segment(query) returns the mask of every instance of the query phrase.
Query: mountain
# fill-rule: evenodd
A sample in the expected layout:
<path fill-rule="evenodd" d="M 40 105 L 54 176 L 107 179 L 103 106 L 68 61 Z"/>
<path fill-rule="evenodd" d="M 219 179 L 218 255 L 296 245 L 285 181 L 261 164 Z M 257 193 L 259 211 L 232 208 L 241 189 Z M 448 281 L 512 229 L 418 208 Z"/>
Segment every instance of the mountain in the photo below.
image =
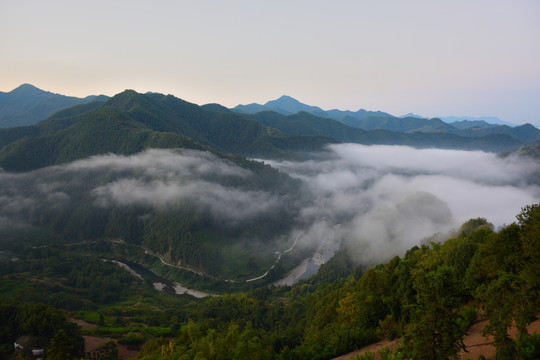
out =
<path fill-rule="evenodd" d="M 488 128 L 498 126 L 494 124 L 491 124 L 483 120 L 463 120 L 459 121 L 455 121 L 448 124 L 458 129 L 466 129 L 473 128 L 477 129 L 484 128 Z"/>
<path fill-rule="evenodd" d="M 516 124 L 505 122 L 500 119 L 496 117 L 486 116 L 477 117 L 467 116 L 447 116 L 443 117 L 438 117 L 442 120 L 448 123 L 458 122 L 461 121 L 465 120 L 474 121 L 484 121 L 490 124 L 503 125 L 511 126 L 516 126 Z"/>
<path fill-rule="evenodd" d="M 488 134 L 476 137 L 462 136 L 442 131 L 435 131 L 438 125 L 445 129 L 450 126 L 437 119 L 427 120 L 417 119 L 411 121 L 419 121 L 420 125 L 410 125 L 413 130 L 417 126 L 423 126 L 424 131 L 416 131 L 404 132 L 381 129 L 366 130 L 346 125 L 336 120 L 320 117 L 304 112 L 286 116 L 273 111 L 267 111 L 244 116 L 259 121 L 264 125 L 291 135 L 322 135 L 329 136 L 341 142 L 350 142 L 362 144 L 406 145 L 416 147 L 452 148 L 459 149 L 493 151 L 498 152 L 512 150 L 524 143 L 508 134 Z M 402 120 L 401 128 L 405 130 L 408 119 L 395 118 L 388 121 Z"/>
<path fill-rule="evenodd" d="M 535 141 L 540 139 L 540 130 L 534 126 L 528 123 L 523 125 L 512 127 L 505 125 L 495 126 L 482 128 L 462 129 L 456 133 L 463 136 L 483 136 L 489 134 L 507 134 L 521 141 L 526 143 Z"/>
<path fill-rule="evenodd" d="M 201 108 L 208 110 L 220 112 L 231 113 L 232 111 L 226 107 L 216 103 L 210 103 L 208 104 L 202 105 Z"/>
<path fill-rule="evenodd" d="M 96 96 L 90 96 L 83 98 L 70 97 L 41 90 L 29 84 L 24 84 L 7 93 L 0 92 L 0 128 L 16 126 L 32 125 L 46 118 L 59 110 L 79 104 L 95 101 L 104 101 L 108 98 L 104 95 Z"/>
<path fill-rule="evenodd" d="M 263 105 L 254 103 L 246 105 L 239 105 L 231 109 L 234 112 L 246 114 L 255 114 L 260 112 L 271 111 L 285 116 L 305 112 L 321 118 L 333 119 L 351 127 L 366 130 L 387 130 L 399 132 L 444 132 L 467 137 L 506 133 L 521 141 L 534 141 L 536 137 L 536 132 L 526 135 L 521 131 L 511 131 L 508 127 L 489 130 L 476 131 L 480 129 L 495 128 L 500 124 L 506 124 L 499 119 L 492 117 L 475 118 L 471 117 L 450 117 L 429 119 L 416 114 L 409 114 L 398 117 L 379 111 L 369 111 L 362 109 L 355 112 L 348 110 L 343 111 L 335 109 L 326 111 L 318 107 L 305 104 L 289 96 L 284 95 L 275 100 L 268 101 Z M 516 136 L 517 132 L 522 135 Z M 465 129 L 468 131 L 459 131 Z"/>
<path fill-rule="evenodd" d="M 399 117 L 401 118 L 403 118 L 412 117 L 422 119 L 427 119 L 427 118 L 417 114 L 411 113 L 406 114 Z"/>
<path fill-rule="evenodd" d="M 353 119 L 347 118 L 342 121 L 348 125 L 366 130 L 370 130 L 381 129 L 400 132 L 423 131 L 441 131 L 445 132 L 452 127 L 438 119 L 423 119 L 412 117 L 403 118 L 393 117 L 368 117 L 361 119 Z"/>
<path fill-rule="evenodd" d="M 300 112 L 306 112 L 320 115 L 325 113 L 325 111 L 318 107 L 304 104 L 293 98 L 285 95 L 276 100 L 268 101 L 264 106 L 273 109 L 278 113 L 287 114 L 294 114 Z"/>
<path fill-rule="evenodd" d="M 511 127 L 507 125 L 498 125 L 490 124 L 482 120 L 464 120 L 451 123 L 447 123 L 438 118 L 429 119 L 412 117 L 401 118 L 395 117 L 368 117 L 361 119 L 347 117 L 341 120 L 344 124 L 354 127 L 366 130 L 386 130 L 409 133 L 415 132 L 434 133 L 443 133 L 452 134 L 464 137 L 478 137 L 496 134 L 506 134 L 519 141 L 525 143 L 531 142 L 540 138 L 540 130 L 529 124 Z"/>
<path fill-rule="evenodd" d="M 289 96 L 284 95 L 277 99 L 269 101 L 263 105 L 258 104 L 254 103 L 246 105 L 239 105 L 232 109 L 232 110 L 236 112 L 247 113 L 255 113 L 263 111 L 273 111 L 283 115 L 287 115 L 294 114 L 300 112 L 304 112 L 320 114 L 326 113 L 318 107 L 306 105 L 293 98 Z"/>
<path fill-rule="evenodd" d="M 500 119 L 496 117 L 484 116 L 479 117 L 465 116 L 452 116 L 440 117 L 440 116 L 436 117 L 447 123 L 451 125 L 459 128 L 470 127 L 482 127 L 496 125 L 506 125 L 512 127 L 517 125 L 515 124 L 505 122 Z M 417 114 L 412 113 L 408 113 L 408 114 L 401 116 L 401 118 L 412 117 L 423 119 L 427 119 L 427 118 Z"/>
<path fill-rule="evenodd" d="M 238 113 L 252 114 L 264 111 L 272 111 L 284 115 L 291 115 L 300 112 L 306 112 L 321 117 L 325 117 L 341 121 L 348 118 L 355 119 L 362 119 L 372 117 L 380 118 L 393 117 L 392 115 L 378 111 L 374 112 L 361 109 L 355 112 L 347 110 L 343 111 L 335 109 L 326 111 L 316 106 L 312 106 L 304 104 L 289 96 L 284 95 L 277 99 L 269 101 L 263 105 L 254 103 L 246 105 L 239 105 L 231 109 Z M 355 125 L 347 124 L 353 126 Z"/>
<path fill-rule="evenodd" d="M 393 132 L 408 133 L 418 132 L 425 133 L 450 134 L 462 137 L 481 137 L 491 135 L 506 135 L 522 143 L 532 142 L 540 138 L 540 130 L 529 124 L 518 126 L 506 123 L 495 117 L 448 117 L 428 119 L 411 113 L 404 116 L 398 117 L 379 111 L 368 111 L 361 109 L 355 112 L 349 110 L 343 111 L 334 109 L 326 111 L 318 107 L 305 104 L 289 96 L 284 95 L 275 100 L 269 101 L 263 105 L 259 104 L 239 105 L 230 110 L 239 113 L 252 115 L 264 112 L 273 112 L 274 115 L 267 115 L 255 116 L 266 125 L 277 128 L 288 133 L 297 133 L 290 127 L 298 127 L 300 124 L 285 124 L 283 118 L 279 119 L 275 115 L 288 116 L 303 113 L 310 114 L 317 117 L 336 120 L 347 126 L 364 130 L 388 130 Z M 505 151 L 513 146 L 518 146 L 517 142 L 511 142 L 507 137 L 494 137 L 486 138 L 474 145 L 466 141 L 448 138 L 443 143 L 447 146 L 454 146 L 467 149 L 476 149 L 480 143 L 488 147 L 479 149 L 491 151 Z M 303 121 L 301 134 L 311 134 L 315 133 L 329 135 L 340 141 L 352 141 L 359 136 L 365 140 L 365 136 L 355 132 L 343 136 L 344 129 L 340 129 L 338 135 L 332 132 L 326 133 L 321 128 L 316 131 Z M 419 146 L 415 141 L 402 136 L 389 135 L 388 138 L 399 138 L 407 144 L 414 146 Z M 489 145 L 493 139 L 503 140 L 503 144 L 493 146 Z M 418 139 L 425 146 L 434 142 L 426 139 Z M 316 123 L 321 126 L 319 118 Z M 336 130 L 335 123 L 332 128 Z M 442 135 L 437 135 L 438 140 Z M 381 137 L 377 137 L 379 142 Z"/>
<path fill-rule="evenodd" d="M 532 159 L 536 161 L 540 161 L 540 140 L 530 145 L 524 146 L 515 151 L 511 153 L 508 153 L 502 155 L 504 156 L 508 156 L 512 154 L 519 156 L 528 158 Z"/>
<path fill-rule="evenodd" d="M 498 152 L 509 151 L 537 138 L 539 130 L 529 125 L 522 128 L 497 127 L 472 133 L 454 128 L 437 119 L 398 118 L 382 116 L 378 119 L 368 116 L 361 120 L 354 118 L 355 122 L 371 129 L 367 131 L 347 125 L 339 121 L 302 112 L 287 116 L 274 112 L 266 112 L 249 115 L 236 113 L 216 104 L 201 106 L 184 101 L 173 96 L 154 93 L 140 94 L 131 90 L 127 90 L 104 102 L 92 102 L 75 106 L 58 112 L 38 124 L 31 126 L 0 129 L 0 167 L 9 171 L 24 171 L 72 161 L 94 155 L 109 153 L 124 154 L 133 154 L 148 148 L 171 148 L 176 147 L 200 149 L 208 149 L 215 152 L 266 158 L 289 156 L 294 152 L 321 150 L 325 144 L 340 142 L 352 142 L 364 144 L 380 144 L 481 150 Z M 303 107 L 291 98 L 282 98 L 277 104 L 289 104 L 288 109 Z"/>
<path fill-rule="evenodd" d="M 284 134 L 274 129 L 267 128 L 254 120 L 248 119 L 238 114 L 208 110 L 170 95 L 154 94 L 140 94 L 131 90 L 127 90 L 110 99 L 105 103 L 91 103 L 64 110 L 33 126 L 0 129 L 0 166 L 6 170 L 23 171 L 71 161 L 94 155 L 107 153 L 132 154 L 153 147 L 162 148 L 183 147 L 199 149 L 210 149 L 217 152 L 263 157 L 280 157 L 291 151 L 309 151 L 321 149 L 324 144 L 336 142 L 333 138 L 321 136 L 293 136 Z"/>
<path fill-rule="evenodd" d="M 329 137 L 288 135 L 237 114 L 210 110 L 168 95 L 156 94 L 142 94 L 127 89 L 104 103 L 91 102 L 60 111 L 35 125 L 0 129 L 0 165 L 4 170 L 19 173 L 9 175 L 17 179 L 16 191 L 34 199 L 36 205 L 31 212 L 14 214 L 8 207 L 0 207 L 0 219 L 4 219 L 5 212 L 40 231 L 74 241 L 89 239 L 117 238 L 141 246 L 171 262 L 214 277 L 241 279 L 259 276 L 271 267 L 274 252 L 281 235 L 293 226 L 301 192 L 299 181 L 261 162 L 248 160 L 240 155 L 281 157 L 297 150 L 308 151 L 321 150 L 324 144 L 337 142 Z M 62 203 L 57 208 L 44 199 L 50 192 L 34 191 L 42 179 L 47 179 L 61 190 Z M 139 187 L 128 192 L 132 202 L 110 201 L 111 197 L 101 192 L 127 186 Z M 152 191 L 152 198 L 164 198 L 158 205 L 154 200 L 139 202 L 146 191 Z M 95 165 L 97 161 L 114 161 L 106 166 Z M 146 165 L 133 165 L 142 160 L 150 157 Z M 171 188 L 176 195 L 176 201 L 170 202 Z M 100 193 L 105 202 L 95 202 Z M 78 163 L 72 161 L 86 159 Z"/>
<path fill-rule="evenodd" d="M 448 124 L 446 128 L 437 129 L 425 128 L 419 128 L 414 131 L 433 132 L 444 132 L 466 137 L 479 137 L 496 134 L 503 134 L 511 136 L 511 137 L 524 143 L 529 143 L 540 139 L 540 130 L 532 125 L 530 124 L 525 124 L 520 126 L 510 127 L 506 125 L 492 125 L 482 122 L 477 126 L 468 126 L 472 122 L 468 122 L 463 128 L 456 128 Z M 463 126 L 463 122 L 457 125 L 459 126 Z M 477 124 L 476 120 L 473 124 Z"/>

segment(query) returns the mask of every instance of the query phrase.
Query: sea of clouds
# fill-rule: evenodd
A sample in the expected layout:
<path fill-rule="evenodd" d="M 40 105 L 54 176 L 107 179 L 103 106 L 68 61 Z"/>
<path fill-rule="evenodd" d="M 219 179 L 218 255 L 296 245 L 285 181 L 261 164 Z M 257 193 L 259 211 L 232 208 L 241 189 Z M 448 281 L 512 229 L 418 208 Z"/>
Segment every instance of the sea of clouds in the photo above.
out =
<path fill-rule="evenodd" d="M 513 222 L 523 206 L 540 202 L 540 164 L 536 161 L 514 157 L 501 158 L 495 154 L 478 151 L 468 151 L 433 149 L 418 149 L 402 146 L 367 146 L 355 144 L 338 144 L 329 147 L 329 152 L 304 162 L 282 161 L 268 161 L 271 165 L 303 181 L 314 198 L 312 204 L 302 209 L 302 217 L 306 226 L 300 233 L 305 242 L 313 241 L 322 242 L 332 239 L 339 239 L 352 244 L 360 261 L 366 263 L 381 261 L 393 255 L 401 254 L 424 239 L 436 234 L 436 238 L 443 240 L 450 230 L 457 228 L 468 219 L 480 217 L 485 218 L 497 228 Z"/>
<path fill-rule="evenodd" d="M 189 201 L 208 209 L 212 216 L 241 225 L 242 221 L 279 211 L 293 201 L 297 203 L 296 225 L 290 236 L 289 244 L 297 238 L 300 245 L 314 247 L 326 242 L 351 244 L 359 261 L 363 263 L 373 263 L 403 252 L 436 233 L 442 239 L 469 218 L 484 217 L 497 228 L 513 222 L 523 206 L 540 202 L 540 163 L 516 157 L 502 158 L 486 152 L 431 149 L 417 149 L 401 146 L 366 146 L 354 144 L 331 145 L 326 152 L 315 154 L 305 161 L 264 161 L 302 182 L 302 194 L 280 194 L 237 185 L 255 175 L 229 161 L 206 152 L 187 150 L 150 150 L 130 156 L 111 155 L 97 156 L 67 164 L 19 174 L 0 172 L 0 226 L 24 226 L 30 214 L 40 211 L 52 211 L 82 197 L 97 207 L 141 205 L 164 211 L 180 202 Z"/>

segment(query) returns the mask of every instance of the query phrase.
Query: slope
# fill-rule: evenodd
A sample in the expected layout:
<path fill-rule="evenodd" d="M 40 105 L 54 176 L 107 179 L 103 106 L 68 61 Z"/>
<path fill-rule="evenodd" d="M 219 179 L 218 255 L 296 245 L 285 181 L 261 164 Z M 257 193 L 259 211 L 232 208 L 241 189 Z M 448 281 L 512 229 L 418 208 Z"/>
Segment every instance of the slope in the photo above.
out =
<path fill-rule="evenodd" d="M 347 125 L 367 130 L 383 129 L 388 130 L 402 132 L 408 132 L 423 129 L 433 129 L 439 131 L 446 131 L 454 128 L 438 119 L 423 119 L 412 117 L 401 118 L 395 117 L 375 117 L 371 116 L 360 119 L 348 117 L 342 120 Z"/>
<path fill-rule="evenodd" d="M 391 115 L 383 112 L 377 111 L 374 112 L 361 109 L 356 112 L 350 111 L 349 110 L 345 111 L 334 109 L 326 111 L 318 107 L 305 104 L 289 96 L 284 95 L 277 99 L 269 101 L 263 105 L 254 103 L 246 105 L 239 105 L 231 109 L 236 112 L 247 114 L 252 114 L 264 111 L 273 111 L 283 115 L 290 115 L 302 112 L 306 112 L 313 115 L 326 118 L 330 118 L 335 120 L 342 121 L 346 118 L 361 119 L 368 117 L 379 118 L 394 117 Z"/>
<path fill-rule="evenodd" d="M 41 90 L 29 84 L 24 84 L 7 93 L 0 92 L 0 128 L 16 126 L 32 125 L 46 118 L 59 110 L 79 104 L 95 101 L 103 101 L 108 98 L 102 95 L 98 96 L 90 96 L 83 98 L 70 97 Z"/>
<path fill-rule="evenodd" d="M 258 122 L 233 113 L 225 113 L 208 110 L 169 95 L 155 94 L 140 94 L 128 89 L 99 105 L 80 106 L 63 111 L 34 126 L 0 130 L 0 166 L 6 170 L 24 171 L 83 158 L 93 155 L 107 153 L 132 154 L 151 147 L 163 147 L 212 148 L 216 151 L 244 155 L 264 157 L 273 156 L 283 156 L 289 152 L 304 150 L 308 151 L 321 149 L 324 144 L 335 142 L 332 138 L 317 136 L 291 136 L 263 126 Z"/>
<path fill-rule="evenodd" d="M 540 139 L 540 130 L 528 123 L 523 125 L 512 127 L 505 125 L 478 126 L 472 127 L 466 127 L 457 129 L 449 125 L 440 128 L 424 127 L 416 129 L 415 131 L 430 132 L 444 132 L 466 137 L 482 137 L 482 136 L 498 134 L 503 135 L 508 135 L 515 139 L 525 143 L 533 142 Z"/>
<path fill-rule="evenodd" d="M 478 137 L 496 134 L 506 134 L 521 142 L 532 142 L 539 138 L 540 130 L 529 124 L 516 127 L 512 127 L 505 125 L 495 125 L 479 120 L 469 121 L 471 120 L 458 121 L 449 124 L 444 118 L 434 118 L 430 119 L 417 116 L 407 116 L 397 117 L 381 111 L 368 111 L 361 109 L 355 112 L 348 110 L 344 111 L 335 109 L 326 111 L 318 107 L 305 104 L 289 96 L 282 96 L 275 100 L 269 101 L 263 105 L 257 104 L 239 105 L 230 110 L 244 114 L 254 115 L 260 112 L 265 112 L 269 111 L 286 116 L 298 114 L 304 112 L 320 118 L 336 120 L 350 127 L 365 130 L 387 130 L 397 132 L 406 132 L 446 133 L 466 137 Z M 279 119 L 280 125 L 275 127 L 287 132 L 282 127 L 283 119 Z M 264 121 L 270 121 L 267 114 Z M 335 137 L 341 141 L 349 141 L 341 138 Z M 504 137 L 494 137 L 494 139 L 501 139 Z M 492 150 L 498 151 L 494 146 Z"/>
<path fill-rule="evenodd" d="M 511 150 L 520 146 L 523 143 L 507 134 L 490 134 L 480 137 L 466 137 L 443 132 L 422 132 L 418 131 L 409 133 L 379 129 L 367 131 L 357 128 L 348 126 L 338 121 L 326 118 L 322 118 L 303 112 L 287 116 L 267 111 L 245 116 L 259 121 L 266 126 L 273 127 L 288 134 L 297 135 L 323 135 L 330 136 L 341 142 L 351 142 L 369 145 L 373 144 L 390 145 L 406 145 L 416 147 L 428 147 L 491 151 L 498 152 Z"/>

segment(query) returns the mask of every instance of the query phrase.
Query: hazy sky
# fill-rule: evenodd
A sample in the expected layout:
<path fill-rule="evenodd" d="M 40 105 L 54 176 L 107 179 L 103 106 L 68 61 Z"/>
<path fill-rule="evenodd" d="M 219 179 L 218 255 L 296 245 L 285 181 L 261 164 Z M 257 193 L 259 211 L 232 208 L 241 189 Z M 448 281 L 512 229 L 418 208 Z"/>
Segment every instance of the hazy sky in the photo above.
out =
<path fill-rule="evenodd" d="M 92 94 L 113 95 L 127 88 L 141 92 L 152 91 L 168 93 L 198 104 L 217 102 L 229 107 L 254 102 L 262 103 L 286 94 L 306 103 L 324 108 L 383 110 L 398 116 L 410 112 L 428 116 L 464 115 L 475 116 L 496 116 L 508 122 L 540 124 L 540 0 L 469 0 L 441 1 L 433 0 L 281 1 L 122 1 L 0 0 L 0 91 L 9 91 L 23 83 L 30 83 L 44 90 L 81 97 Z"/>

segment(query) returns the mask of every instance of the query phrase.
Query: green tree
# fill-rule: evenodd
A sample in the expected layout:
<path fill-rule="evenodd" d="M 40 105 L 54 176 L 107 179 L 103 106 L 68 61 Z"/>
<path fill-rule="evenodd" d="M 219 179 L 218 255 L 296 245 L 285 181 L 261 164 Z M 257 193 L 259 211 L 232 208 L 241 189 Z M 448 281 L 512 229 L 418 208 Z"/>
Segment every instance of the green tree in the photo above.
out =
<path fill-rule="evenodd" d="M 458 311 L 460 306 L 460 297 L 458 291 L 458 285 L 451 267 L 443 264 L 432 270 L 426 270 L 420 267 L 414 273 L 414 286 L 417 292 L 417 303 L 410 326 L 406 335 L 406 345 L 413 359 L 422 359 L 437 360 L 455 358 L 459 352 L 464 346 L 462 341 L 466 330 L 460 324 L 460 316 Z"/>
<path fill-rule="evenodd" d="M 493 335 L 496 348 L 496 356 L 498 360 L 507 360 L 516 359 L 516 345 L 514 340 L 509 336 L 508 331 L 512 326 L 514 318 L 516 315 L 516 303 L 520 302 L 517 297 L 516 284 L 517 278 L 514 274 L 500 272 L 498 279 L 492 281 L 483 293 L 482 297 L 486 304 L 485 308 L 486 314 L 490 320 L 488 324 L 483 331 L 484 335 Z"/>
<path fill-rule="evenodd" d="M 63 329 L 59 329 L 51 340 L 51 344 L 47 350 L 47 357 L 51 360 L 70 360 L 74 359 L 73 354 L 73 345 Z"/>

